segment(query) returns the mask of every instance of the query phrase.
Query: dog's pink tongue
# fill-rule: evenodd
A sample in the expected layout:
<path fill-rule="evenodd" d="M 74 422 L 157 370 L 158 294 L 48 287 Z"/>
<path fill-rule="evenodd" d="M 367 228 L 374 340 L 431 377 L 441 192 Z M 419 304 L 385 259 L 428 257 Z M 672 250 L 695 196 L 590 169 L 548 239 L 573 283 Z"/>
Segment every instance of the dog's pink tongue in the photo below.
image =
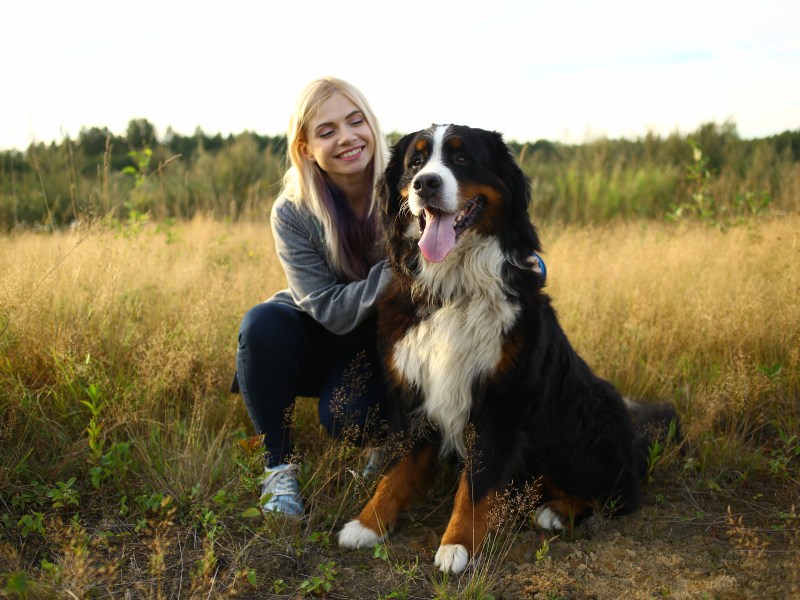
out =
<path fill-rule="evenodd" d="M 455 244 L 455 214 L 435 214 L 425 209 L 426 222 L 425 228 L 418 244 L 425 258 L 432 262 L 441 262 L 453 248 Z"/>

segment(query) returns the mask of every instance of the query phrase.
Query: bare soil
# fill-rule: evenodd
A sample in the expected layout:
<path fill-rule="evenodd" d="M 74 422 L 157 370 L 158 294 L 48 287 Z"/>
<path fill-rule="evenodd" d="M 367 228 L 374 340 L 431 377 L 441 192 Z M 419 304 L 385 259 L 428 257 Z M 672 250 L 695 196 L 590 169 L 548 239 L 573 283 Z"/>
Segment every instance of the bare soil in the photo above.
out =
<path fill-rule="evenodd" d="M 557 536 L 536 530 L 528 522 L 502 551 L 476 561 L 461 576 L 451 576 L 446 584 L 432 565 L 438 537 L 445 527 L 449 501 L 440 499 L 436 506 L 422 505 L 413 516 L 405 519 L 391 537 L 389 561 L 372 557 L 372 551 L 346 551 L 336 547 L 335 541 L 315 555 L 304 555 L 301 565 L 291 558 L 283 561 L 271 557 L 274 577 L 294 571 L 292 579 L 312 576 L 319 562 L 336 561 L 336 583 L 325 598 L 477 598 L 549 600 L 647 598 L 800 599 L 800 523 L 796 507 L 800 506 L 800 487 L 795 480 L 783 484 L 745 479 L 726 489 L 701 489 L 705 483 L 692 488 L 667 474 L 646 487 L 643 508 L 633 515 L 616 518 L 592 517 L 574 531 Z M 263 588 L 254 597 L 299 597 L 294 584 L 278 595 Z M 484 582 L 484 595 L 474 593 L 476 579 Z M 418 557 L 419 567 L 412 577 L 406 570 Z M 536 555 L 544 540 L 551 542 L 547 552 Z"/>

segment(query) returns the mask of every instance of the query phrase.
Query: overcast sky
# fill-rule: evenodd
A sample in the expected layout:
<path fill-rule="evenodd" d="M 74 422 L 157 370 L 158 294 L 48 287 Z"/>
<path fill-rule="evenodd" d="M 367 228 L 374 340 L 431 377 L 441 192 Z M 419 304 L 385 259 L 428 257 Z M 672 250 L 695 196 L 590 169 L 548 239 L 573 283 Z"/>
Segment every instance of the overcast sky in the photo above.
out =
<path fill-rule="evenodd" d="M 189 136 L 200 126 L 207 134 L 235 134 L 248 130 L 270 135 L 283 134 L 297 93 L 310 79 L 329 74 L 349 80 L 365 92 L 386 131 L 410 132 L 435 123 L 453 122 L 497 130 L 518 141 L 550 140 L 580 142 L 603 136 L 636 138 L 647 133 L 688 133 L 704 122 L 733 120 L 743 137 L 762 137 L 800 126 L 800 1 L 729 1 L 675 0 L 661 3 L 621 0 L 598 2 L 573 0 L 391 1 L 273 0 L 221 2 L 36 0 L 7 3 L 0 12 L 0 48 L 3 75 L 0 93 L 0 149 L 24 149 L 31 143 L 76 138 L 81 127 L 104 126 L 122 135 L 130 118 L 147 118 L 162 135 L 168 127 Z"/>

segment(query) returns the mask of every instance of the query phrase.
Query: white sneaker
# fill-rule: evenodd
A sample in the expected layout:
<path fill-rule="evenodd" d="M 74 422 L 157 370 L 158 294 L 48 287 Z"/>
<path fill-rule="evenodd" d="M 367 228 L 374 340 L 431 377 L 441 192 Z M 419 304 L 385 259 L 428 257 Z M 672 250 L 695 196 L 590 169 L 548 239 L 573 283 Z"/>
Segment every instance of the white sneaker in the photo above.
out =
<path fill-rule="evenodd" d="M 362 471 L 362 477 L 365 479 L 370 479 L 378 475 L 383 468 L 386 460 L 386 450 L 382 447 L 378 447 L 376 448 L 372 448 L 367 451 L 367 461 Z"/>
<path fill-rule="evenodd" d="M 288 463 L 265 469 L 266 476 L 263 481 L 262 492 L 263 510 L 267 512 L 280 513 L 291 516 L 299 516 L 303 514 L 304 510 L 303 502 L 300 496 L 298 479 L 299 465 Z"/>

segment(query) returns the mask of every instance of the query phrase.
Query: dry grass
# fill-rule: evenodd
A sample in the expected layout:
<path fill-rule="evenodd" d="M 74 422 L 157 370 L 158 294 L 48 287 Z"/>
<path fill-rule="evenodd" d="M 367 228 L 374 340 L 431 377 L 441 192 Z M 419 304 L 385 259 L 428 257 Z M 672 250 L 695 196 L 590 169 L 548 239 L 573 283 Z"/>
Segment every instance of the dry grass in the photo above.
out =
<path fill-rule="evenodd" d="M 796 425 L 800 414 L 797 403 L 800 386 L 800 224 L 798 216 L 786 216 L 724 231 L 699 224 L 669 225 L 650 222 L 541 232 L 545 242 L 550 276 L 548 285 L 563 325 L 577 349 L 599 373 L 609 378 L 627 394 L 650 399 L 677 401 L 689 428 L 699 432 L 722 419 L 747 420 L 750 427 L 769 419 L 786 419 Z"/>
<path fill-rule="evenodd" d="M 204 596 L 247 588 L 251 568 L 258 572 L 259 589 L 297 590 L 297 583 L 311 580 L 335 532 L 370 490 L 350 474 L 363 458 L 351 448 L 327 442 L 317 426 L 313 401 L 299 402 L 297 438 L 307 459 L 302 481 L 313 512 L 300 527 L 238 518 L 257 498 L 258 457 L 243 456 L 234 441 L 250 427 L 239 398 L 226 393 L 233 370 L 238 325 L 246 310 L 284 285 L 267 225 L 228 224 L 199 219 L 185 224 L 94 226 L 52 234 L 18 233 L 0 238 L 0 585 L 10 585 L 1 573 L 27 572 L 41 589 L 89 595 L 129 587 L 148 597 Z M 543 228 L 550 291 L 570 339 L 592 366 L 630 395 L 678 403 L 691 449 L 690 461 L 702 479 L 718 478 L 719 471 L 770 468 L 777 482 L 796 485 L 796 439 L 781 446 L 777 433 L 798 434 L 800 378 L 800 216 L 755 221 L 723 232 L 704 225 L 644 222 L 581 228 Z M 391 591 L 442 586 L 425 580 L 428 565 L 398 547 L 388 547 Z M 467 589 L 491 589 L 499 571 L 485 562 L 475 571 L 476 585 L 457 583 L 456 597 L 471 597 Z M 55 506 L 54 488 L 75 475 L 78 505 Z M 90 452 L 92 407 L 97 411 L 99 459 Z M 90 468 L 106 467 L 99 489 L 90 483 Z M 43 516 L 40 529 L 21 524 L 20 518 Z M 501 541 L 496 558 L 502 562 L 511 542 Z M 130 458 L 119 452 L 130 442 Z"/>
<path fill-rule="evenodd" d="M 0 238 L 0 303 L 5 329 L 0 345 L 17 350 L 11 354 L 11 372 L 33 377 L 32 387 L 47 385 L 58 377 L 58 369 L 52 368 L 57 361 L 89 358 L 102 361 L 108 367 L 136 374 L 137 386 L 146 396 L 191 394 L 215 389 L 231 376 L 239 320 L 247 309 L 282 286 L 282 275 L 275 260 L 269 227 L 241 225 L 233 227 L 200 219 L 184 226 L 142 226 L 141 230 L 92 228 L 50 235 L 22 234 Z"/>

